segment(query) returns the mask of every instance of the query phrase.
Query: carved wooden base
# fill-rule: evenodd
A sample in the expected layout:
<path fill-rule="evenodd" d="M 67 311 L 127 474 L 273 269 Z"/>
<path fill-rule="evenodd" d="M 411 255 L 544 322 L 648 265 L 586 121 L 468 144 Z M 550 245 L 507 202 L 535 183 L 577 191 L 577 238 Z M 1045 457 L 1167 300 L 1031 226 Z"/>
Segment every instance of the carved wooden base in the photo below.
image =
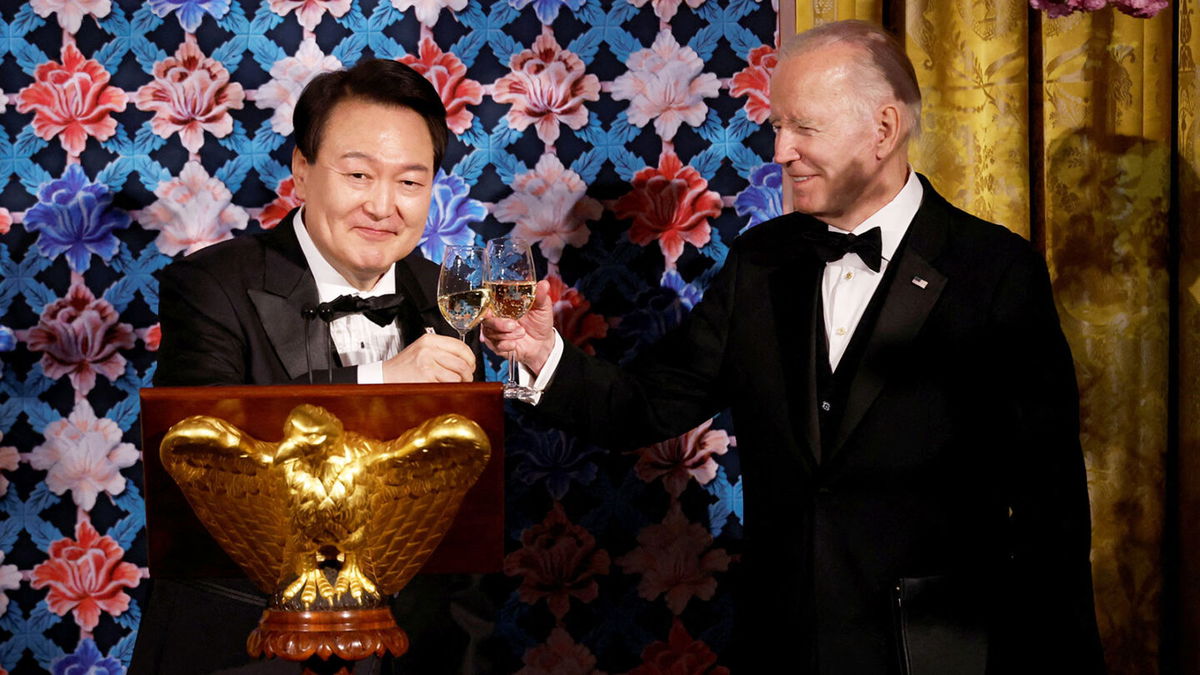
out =
<path fill-rule="evenodd" d="M 310 661 L 305 672 L 322 673 L 350 672 L 354 662 L 372 655 L 381 656 L 387 651 L 398 657 L 407 651 L 409 642 L 406 634 L 398 626 L 388 608 L 334 611 L 302 611 L 265 610 L 257 628 L 250 635 L 247 642 L 247 651 L 252 656 L 276 657 L 291 661 Z"/>

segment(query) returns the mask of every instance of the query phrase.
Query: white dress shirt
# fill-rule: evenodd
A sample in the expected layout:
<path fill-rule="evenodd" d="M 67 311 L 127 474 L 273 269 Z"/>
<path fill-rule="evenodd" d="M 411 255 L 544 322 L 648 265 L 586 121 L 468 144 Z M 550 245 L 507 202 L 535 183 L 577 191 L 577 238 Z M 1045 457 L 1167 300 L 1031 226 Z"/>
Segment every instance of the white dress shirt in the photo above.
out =
<path fill-rule="evenodd" d="M 880 270 L 874 273 L 855 252 L 826 265 L 822 282 L 822 299 L 824 307 L 824 324 L 829 343 L 830 368 L 836 369 L 864 312 L 880 282 L 890 260 L 894 255 L 922 201 L 923 187 L 910 166 L 906 183 L 892 200 L 853 229 L 859 235 L 875 227 L 881 229 L 882 255 Z M 518 367 L 520 383 L 537 391 L 534 404 L 540 399 L 540 393 L 550 382 L 559 362 L 563 349 L 562 337 L 555 331 L 555 345 L 546 363 L 535 379 L 530 371 L 522 365 Z M 844 231 L 829 225 L 829 231 L 843 233 Z"/>
<path fill-rule="evenodd" d="M 853 229 L 854 233 L 860 235 L 875 227 L 880 228 L 882 260 L 879 272 L 872 271 L 856 253 L 849 253 L 839 260 L 827 263 L 822 280 L 822 299 L 824 310 L 824 324 L 829 347 L 828 351 L 831 369 L 836 369 L 868 305 L 921 203 L 924 188 L 910 167 L 906 183 L 893 199 Z M 829 225 L 829 231 L 845 234 L 844 230 Z"/>
<path fill-rule="evenodd" d="M 331 337 L 342 364 L 346 366 L 357 366 L 357 382 L 361 384 L 383 383 L 383 362 L 398 353 L 403 346 L 400 331 L 394 322 L 386 326 L 379 326 L 361 314 L 354 314 L 335 319 L 329 325 Z M 295 232 L 310 270 L 314 276 L 320 303 L 329 302 L 343 295 L 356 295 L 364 298 L 395 293 L 395 268 L 391 267 L 370 291 L 360 291 L 347 281 L 320 253 L 304 225 L 303 208 L 294 219 Z"/>

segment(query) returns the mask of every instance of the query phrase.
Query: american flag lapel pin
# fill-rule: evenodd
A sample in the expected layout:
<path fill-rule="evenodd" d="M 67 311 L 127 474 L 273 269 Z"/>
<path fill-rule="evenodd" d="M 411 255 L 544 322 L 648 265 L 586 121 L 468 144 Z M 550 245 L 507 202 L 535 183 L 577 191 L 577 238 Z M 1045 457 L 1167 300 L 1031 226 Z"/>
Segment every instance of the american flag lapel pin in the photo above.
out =
<path fill-rule="evenodd" d="M 924 279 L 919 276 L 914 276 L 911 281 L 911 283 L 921 289 L 925 289 L 928 285 L 928 281 Z"/>

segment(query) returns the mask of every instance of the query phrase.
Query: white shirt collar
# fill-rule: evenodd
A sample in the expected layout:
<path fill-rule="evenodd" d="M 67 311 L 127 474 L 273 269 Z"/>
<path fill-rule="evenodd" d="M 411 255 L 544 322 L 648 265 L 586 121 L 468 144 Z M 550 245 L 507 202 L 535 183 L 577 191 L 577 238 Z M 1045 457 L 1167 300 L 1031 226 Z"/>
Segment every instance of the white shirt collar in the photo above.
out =
<path fill-rule="evenodd" d="M 395 266 L 391 266 L 374 287 L 368 291 L 360 291 L 346 280 L 322 255 L 311 238 L 303 221 L 303 208 L 296 215 L 293 222 L 296 235 L 310 270 L 315 278 L 320 302 L 328 302 L 342 295 L 357 295 L 363 297 L 371 297 L 395 292 Z"/>
<path fill-rule="evenodd" d="M 875 227 L 880 227 L 882 243 L 881 252 L 884 260 L 890 260 L 894 255 L 898 247 L 921 204 L 923 196 L 923 186 L 910 165 L 906 183 L 894 198 L 853 229 L 853 233 L 861 234 Z M 833 232 L 844 233 L 845 231 L 830 225 L 829 230 Z"/>

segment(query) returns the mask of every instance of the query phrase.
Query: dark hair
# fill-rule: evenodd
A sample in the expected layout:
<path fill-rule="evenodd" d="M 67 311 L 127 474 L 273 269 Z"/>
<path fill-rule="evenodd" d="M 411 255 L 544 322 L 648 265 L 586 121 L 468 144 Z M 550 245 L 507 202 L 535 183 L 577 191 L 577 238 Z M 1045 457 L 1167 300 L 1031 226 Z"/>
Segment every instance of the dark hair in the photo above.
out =
<path fill-rule="evenodd" d="M 330 113 L 339 102 L 355 99 L 413 110 L 425 120 L 434 146 L 434 170 L 440 167 L 449 136 L 445 108 L 435 88 L 420 74 L 409 66 L 394 60 L 374 58 L 360 61 L 351 68 L 320 74 L 311 80 L 300 95 L 293 112 L 294 134 L 297 148 L 308 162 L 315 160 Z"/>

